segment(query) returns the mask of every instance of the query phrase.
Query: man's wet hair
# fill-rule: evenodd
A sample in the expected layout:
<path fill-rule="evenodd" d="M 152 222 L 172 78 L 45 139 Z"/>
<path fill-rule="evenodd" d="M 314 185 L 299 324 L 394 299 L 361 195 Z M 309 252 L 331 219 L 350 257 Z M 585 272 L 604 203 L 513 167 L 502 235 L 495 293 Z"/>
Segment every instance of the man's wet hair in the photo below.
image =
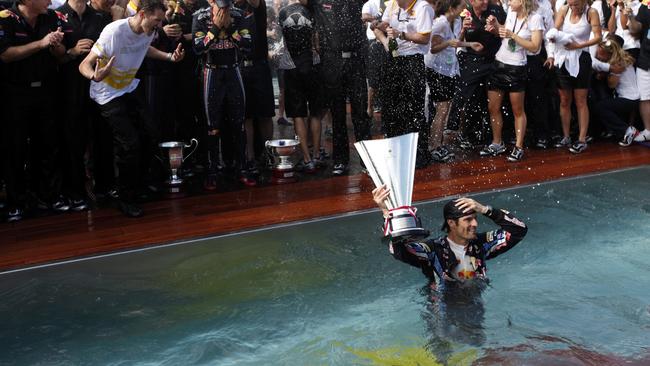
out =
<path fill-rule="evenodd" d="M 162 10 L 164 13 L 167 9 L 167 8 L 162 0 L 140 0 L 138 7 L 138 11 L 142 11 L 150 14 L 156 11 L 157 10 Z"/>

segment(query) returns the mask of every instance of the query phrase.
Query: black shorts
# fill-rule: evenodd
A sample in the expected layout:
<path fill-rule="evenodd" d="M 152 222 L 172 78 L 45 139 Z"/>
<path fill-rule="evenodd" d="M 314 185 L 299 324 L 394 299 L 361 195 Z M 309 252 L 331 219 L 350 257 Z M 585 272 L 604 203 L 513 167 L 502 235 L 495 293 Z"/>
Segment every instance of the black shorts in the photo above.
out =
<path fill-rule="evenodd" d="M 267 60 L 255 60 L 251 66 L 244 66 L 242 62 L 241 72 L 244 84 L 244 88 L 246 93 L 246 118 L 266 118 L 275 116 L 275 103 L 271 71 Z"/>
<path fill-rule="evenodd" d="M 383 45 L 379 42 L 372 40 L 369 44 L 369 51 L 367 57 L 367 73 L 368 85 L 370 88 L 377 89 L 380 87 L 381 80 L 384 74 L 384 71 L 386 67 L 387 59 L 389 54 L 385 50 Z"/>
<path fill-rule="evenodd" d="M 457 84 L 458 78 L 446 76 L 438 73 L 432 69 L 427 67 L 426 72 L 427 83 L 429 87 L 431 100 L 435 102 L 441 102 L 450 101 L 455 95 L 457 91 Z"/>
<path fill-rule="evenodd" d="M 583 51 L 579 58 L 579 74 L 575 77 L 571 77 L 564 64 L 561 68 L 556 69 L 556 72 L 558 80 L 558 88 L 563 90 L 584 89 L 589 89 L 591 80 L 592 68 L 592 62 L 590 54 L 587 52 Z"/>
<path fill-rule="evenodd" d="M 285 84 L 285 108 L 286 116 L 291 118 L 300 117 L 306 117 L 319 114 L 322 109 L 322 97 L 320 91 L 322 87 L 320 80 L 320 71 L 318 65 L 313 65 L 309 62 L 296 64 L 296 69 L 284 70 Z"/>
<path fill-rule="evenodd" d="M 487 78 L 487 89 L 492 91 L 497 90 L 507 92 L 521 92 L 525 91 L 527 78 L 527 70 L 526 66 L 516 66 L 505 64 L 496 60 L 494 63 L 493 73 Z"/>

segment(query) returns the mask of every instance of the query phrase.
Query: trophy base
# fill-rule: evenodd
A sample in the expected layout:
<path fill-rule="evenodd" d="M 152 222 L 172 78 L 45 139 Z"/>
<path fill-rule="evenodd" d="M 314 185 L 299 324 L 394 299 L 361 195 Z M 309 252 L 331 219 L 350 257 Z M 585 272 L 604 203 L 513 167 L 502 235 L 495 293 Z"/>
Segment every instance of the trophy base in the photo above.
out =
<path fill-rule="evenodd" d="M 273 184 L 284 184 L 293 183 L 297 182 L 297 178 L 293 169 L 287 170 L 274 169 L 272 173 L 271 182 Z"/>
<path fill-rule="evenodd" d="M 166 198 L 181 198 L 186 196 L 187 194 L 183 186 L 183 180 L 176 180 L 174 181 L 167 181 L 163 183 L 162 190 L 163 196 Z"/>
<path fill-rule="evenodd" d="M 396 238 L 414 240 L 423 239 L 429 236 L 429 231 L 422 228 L 417 227 L 415 228 L 407 228 L 399 230 L 394 231 L 390 234 L 392 238 Z"/>

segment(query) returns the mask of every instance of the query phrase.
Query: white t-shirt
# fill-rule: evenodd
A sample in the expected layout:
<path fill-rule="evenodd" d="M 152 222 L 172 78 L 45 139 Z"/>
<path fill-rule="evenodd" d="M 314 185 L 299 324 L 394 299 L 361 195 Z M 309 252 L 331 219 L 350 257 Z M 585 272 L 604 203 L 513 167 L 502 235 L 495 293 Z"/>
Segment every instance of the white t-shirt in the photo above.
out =
<path fill-rule="evenodd" d="M 633 37 L 630 33 L 629 29 L 623 29 L 621 21 L 621 9 L 617 5 L 615 14 L 616 20 L 616 29 L 615 34 L 623 38 L 624 42 L 623 49 L 625 50 L 637 48 L 640 48 L 640 40 Z M 636 16 L 641 5 L 639 1 L 635 0 L 630 3 L 634 16 Z"/>
<path fill-rule="evenodd" d="M 368 14 L 376 18 L 383 16 L 383 11 L 381 8 L 381 4 L 384 0 L 368 0 L 363 6 L 362 10 L 362 14 Z M 375 40 L 376 38 L 375 34 L 370 28 L 370 24 L 368 24 L 367 33 L 367 38 L 370 40 Z M 384 10 L 386 6 L 387 6 L 384 2 Z"/>
<path fill-rule="evenodd" d="M 448 47 L 434 54 L 427 52 L 424 57 L 425 65 L 440 74 L 450 77 L 459 75 L 459 65 L 455 48 L 451 47 Z M 445 41 L 453 39 L 458 39 L 460 34 L 462 21 L 458 16 L 453 23 L 453 30 L 445 14 L 437 18 L 433 21 L 432 32 L 431 30 L 432 36 L 436 35 L 440 37 Z"/>
<path fill-rule="evenodd" d="M 128 18 L 115 21 L 105 27 L 96 43 L 92 46 L 92 50 L 100 59 L 100 63 L 106 63 L 112 56 L 116 57 L 109 75 L 100 82 L 91 81 L 90 88 L 90 97 L 102 106 L 119 96 L 132 92 L 137 86 L 140 81 L 135 76 L 143 60 L 154 37 L 155 31 L 151 35 L 134 33 L 128 23 Z"/>
<path fill-rule="evenodd" d="M 382 20 L 389 23 L 391 27 L 402 32 L 409 33 L 415 32 L 429 35 L 431 31 L 434 15 L 434 11 L 430 4 L 424 0 L 417 0 L 408 11 L 399 7 L 396 0 L 392 0 L 388 5 L 383 15 Z M 406 56 L 419 54 L 426 55 L 429 51 L 429 43 L 425 44 L 419 44 L 409 41 L 398 39 L 398 52 L 400 56 Z"/>
<path fill-rule="evenodd" d="M 632 65 L 629 65 L 620 76 L 619 82 L 616 88 L 616 93 L 619 98 L 624 98 L 630 100 L 639 100 L 640 96 L 635 69 Z"/>
<path fill-rule="evenodd" d="M 476 277 L 476 266 L 472 264 L 471 257 L 466 254 L 465 246 L 457 244 L 453 242 L 448 238 L 447 239 L 451 249 L 459 262 L 457 266 L 453 269 L 452 274 L 455 279 L 462 280 L 467 280 Z"/>
<path fill-rule="evenodd" d="M 507 16 L 506 21 L 504 26 L 512 31 L 522 38 L 527 40 L 531 40 L 533 31 L 544 31 L 544 26 L 542 18 L 539 14 L 532 13 L 524 20 L 518 20 L 516 12 L 510 11 Z M 519 66 L 527 65 L 527 50 L 515 43 L 514 50 L 511 50 L 509 45 L 511 38 L 504 38 L 500 48 L 495 57 L 496 60 L 508 65 Z"/>

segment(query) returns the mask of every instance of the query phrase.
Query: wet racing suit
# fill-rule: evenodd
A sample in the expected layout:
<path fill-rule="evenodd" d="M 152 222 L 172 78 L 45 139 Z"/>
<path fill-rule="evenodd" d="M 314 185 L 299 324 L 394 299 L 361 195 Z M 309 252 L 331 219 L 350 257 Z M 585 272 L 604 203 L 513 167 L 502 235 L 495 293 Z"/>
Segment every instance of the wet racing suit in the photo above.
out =
<path fill-rule="evenodd" d="M 452 272 L 459 262 L 450 246 L 447 236 L 434 239 L 430 239 L 418 242 L 389 242 L 389 250 L 394 258 L 419 268 L 431 281 L 435 285 L 436 278 L 446 280 L 440 282 L 443 284 L 448 281 L 457 281 Z M 470 241 L 467 246 L 466 255 L 469 256 L 477 278 L 486 278 L 486 268 L 485 261 L 496 257 L 508 251 L 523 239 L 528 230 L 525 224 L 504 210 L 492 209 L 485 215 L 499 225 L 500 229 L 477 234 L 477 238 Z"/>
<path fill-rule="evenodd" d="M 194 51 L 203 57 L 202 87 L 208 130 L 222 131 L 227 123 L 228 130 L 232 132 L 232 136 L 221 136 L 222 139 L 229 138 L 233 139 L 234 157 L 240 170 L 245 166 L 245 136 L 244 132 L 245 108 L 245 93 L 240 68 L 241 52 L 253 46 L 250 31 L 243 26 L 243 15 L 240 10 L 234 7 L 229 8 L 233 23 L 226 29 L 219 29 L 212 21 L 212 7 L 206 7 L 196 12 L 193 19 L 192 30 Z M 208 142 L 210 172 L 214 172 L 218 163 L 218 153 L 216 140 Z"/>

